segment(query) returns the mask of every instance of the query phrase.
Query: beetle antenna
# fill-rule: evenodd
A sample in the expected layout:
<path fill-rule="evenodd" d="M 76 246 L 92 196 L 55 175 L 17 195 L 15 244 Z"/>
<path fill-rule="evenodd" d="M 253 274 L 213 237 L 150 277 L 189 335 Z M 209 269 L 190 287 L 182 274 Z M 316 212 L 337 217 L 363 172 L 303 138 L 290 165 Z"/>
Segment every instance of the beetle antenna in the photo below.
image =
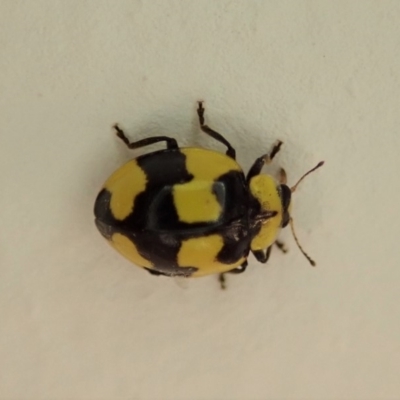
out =
<path fill-rule="evenodd" d="M 309 262 L 313 267 L 317 265 L 316 264 L 314 260 L 304 251 L 298 240 L 296 233 L 295 233 L 293 220 L 291 217 L 289 221 L 290 222 L 290 226 L 292 233 L 292 234 L 299 249 Z"/>
<path fill-rule="evenodd" d="M 292 188 L 291 186 L 291 190 L 292 194 L 297 188 L 297 187 L 302 180 L 308 175 L 313 172 L 317 169 L 324 165 L 324 161 L 321 161 L 313 168 L 304 174 L 297 182 Z"/>

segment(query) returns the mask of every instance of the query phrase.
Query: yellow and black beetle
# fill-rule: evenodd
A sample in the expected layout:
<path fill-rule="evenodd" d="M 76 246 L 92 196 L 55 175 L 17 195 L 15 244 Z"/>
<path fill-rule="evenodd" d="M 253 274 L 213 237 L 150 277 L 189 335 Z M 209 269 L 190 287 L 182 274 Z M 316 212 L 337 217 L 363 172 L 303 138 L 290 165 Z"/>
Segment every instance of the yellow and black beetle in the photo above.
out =
<path fill-rule="evenodd" d="M 166 149 L 139 156 L 125 164 L 109 177 L 96 199 L 94 208 L 95 222 L 99 231 L 117 251 L 135 264 L 148 270 L 151 274 L 168 276 L 197 277 L 219 273 L 222 288 L 224 285 L 224 273 L 243 273 L 247 266 L 247 257 L 251 251 L 259 262 L 267 263 L 273 243 L 284 251 L 284 245 L 276 239 L 280 229 L 290 224 L 294 233 L 290 214 L 291 196 L 297 186 L 290 188 L 286 185 L 286 172 L 281 168 L 278 181 L 269 175 L 261 174 L 262 167 L 271 162 L 283 143 L 279 140 L 268 153 L 256 159 L 246 177 L 235 159 L 236 151 L 223 136 L 204 124 L 204 104 L 199 101 L 197 109 L 201 130 L 227 147 L 226 155 L 218 152 L 201 148 L 180 148 L 175 139 L 164 136 L 154 136 L 131 143 L 118 125 L 114 126 L 117 136 L 132 150 L 159 142 L 166 142 Z M 298 183 L 309 173 L 321 166 L 322 162 L 302 177 Z M 301 248 L 294 234 L 300 249 L 310 262 L 314 263 Z"/>

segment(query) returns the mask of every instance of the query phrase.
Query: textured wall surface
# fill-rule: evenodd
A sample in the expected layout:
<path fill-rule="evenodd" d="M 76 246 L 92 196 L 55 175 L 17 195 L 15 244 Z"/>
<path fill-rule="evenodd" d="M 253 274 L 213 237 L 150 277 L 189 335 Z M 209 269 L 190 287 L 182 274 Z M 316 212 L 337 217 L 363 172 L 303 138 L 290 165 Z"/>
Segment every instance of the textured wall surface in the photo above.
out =
<path fill-rule="evenodd" d="M 400 261 L 400 185 L 398 174 L 400 167 L 400 1 L 296 1 L 138 1 L 62 1 L 0 1 L 0 316 L 0 399 L 24 399 L 246 400 L 259 399 L 400 399 L 400 303 L 399 299 Z M 222 292 L 215 277 L 193 280 L 183 287 L 173 280 L 156 278 L 131 265 L 106 245 L 94 227 L 92 208 L 95 197 L 106 176 L 133 155 L 114 137 L 110 126 L 118 120 L 134 139 L 161 133 L 177 137 L 180 143 L 224 149 L 198 131 L 194 102 L 205 99 L 208 123 L 227 137 L 238 150 L 238 159 L 245 169 L 279 137 L 286 143 L 276 162 L 287 169 L 290 183 L 323 158 L 327 165 L 307 179 L 296 193 L 293 213 L 301 243 L 319 264 L 312 269 L 297 249 L 288 229 L 281 233 L 291 250 L 286 256 L 275 250 L 268 265 L 258 264 L 251 256 L 248 271 L 241 276 L 229 276 L 229 290 Z"/>

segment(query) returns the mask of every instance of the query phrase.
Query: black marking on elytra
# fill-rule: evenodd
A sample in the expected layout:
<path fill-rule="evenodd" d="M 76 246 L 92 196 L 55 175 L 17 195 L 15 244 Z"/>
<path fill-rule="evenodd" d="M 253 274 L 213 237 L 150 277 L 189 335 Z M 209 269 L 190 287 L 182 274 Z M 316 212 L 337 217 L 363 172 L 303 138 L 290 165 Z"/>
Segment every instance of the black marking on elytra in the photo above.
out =
<path fill-rule="evenodd" d="M 149 206 L 148 210 L 147 221 L 147 229 L 154 230 L 163 230 L 167 231 L 174 227 L 172 230 L 175 230 L 179 228 L 178 226 L 179 218 L 176 209 L 174 205 L 173 190 L 173 186 L 168 186 L 161 189 L 160 191 Z"/>
<path fill-rule="evenodd" d="M 232 264 L 236 262 L 242 258 L 247 256 L 249 252 L 251 237 L 249 234 L 245 221 L 239 221 L 235 224 L 230 224 L 221 234 L 224 244 L 217 256 L 217 260 L 222 263 L 227 264 Z"/>
<path fill-rule="evenodd" d="M 143 155 L 136 159 L 139 167 L 143 170 L 147 178 L 146 190 L 135 197 L 133 213 L 125 219 L 125 226 L 129 229 L 139 230 L 144 229 L 149 229 L 154 230 L 159 229 L 156 219 L 166 220 L 168 214 L 168 210 L 163 211 L 163 204 L 168 196 L 168 192 L 171 192 L 174 184 L 188 182 L 194 177 L 186 170 L 186 156 L 177 149 L 175 150 L 163 150 Z"/>
<path fill-rule="evenodd" d="M 242 218 L 246 215 L 248 204 L 248 191 L 245 184 L 245 178 L 243 172 L 234 170 L 228 172 L 215 179 L 212 190 L 221 206 L 224 211 L 224 220 L 225 222 Z"/>
<path fill-rule="evenodd" d="M 239 171 L 231 171 L 216 179 L 212 190 L 221 206 L 222 212 L 220 218 L 216 221 L 209 221 L 190 223 L 180 221 L 174 202 L 173 192 L 175 184 L 185 183 L 192 180 L 193 176 L 187 172 L 185 165 L 186 156 L 178 151 L 162 151 L 152 159 L 144 156 L 137 158 L 138 164 L 146 174 L 148 182 L 145 191 L 136 197 L 133 213 L 125 219 L 124 224 L 127 230 L 147 230 L 161 232 L 183 233 L 185 237 L 196 237 L 214 233 L 230 222 L 246 216 L 246 208 L 247 192 L 243 173 Z"/>
<path fill-rule="evenodd" d="M 171 185 L 178 183 L 184 183 L 189 181 L 194 177 L 186 170 L 186 155 L 178 149 L 173 149 L 171 150 L 162 150 L 140 156 L 136 160 L 141 169 L 144 171 L 148 179 L 149 184 L 156 187 L 162 186 L 170 184 Z"/>
<path fill-rule="evenodd" d="M 171 276 L 182 276 L 187 277 L 193 274 L 198 269 L 194 267 L 182 267 L 177 264 L 177 255 L 181 246 L 181 241 L 172 235 L 163 235 L 156 232 L 143 232 L 139 234 L 125 233 L 125 234 L 135 245 L 140 255 L 151 262 L 153 266 L 150 270 L 156 271 L 164 275 Z"/>
<path fill-rule="evenodd" d="M 96 199 L 94 208 L 95 220 L 96 225 L 98 229 L 103 236 L 109 240 L 112 235 L 114 226 L 119 223 L 113 216 L 110 208 L 111 194 L 108 190 L 104 188 L 99 193 Z"/>
<path fill-rule="evenodd" d="M 96 218 L 102 217 L 111 211 L 109 206 L 111 198 L 111 193 L 107 191 L 107 190 L 103 188 L 99 193 L 96 199 L 94 207 L 94 213 Z"/>
<path fill-rule="evenodd" d="M 95 219 L 95 223 L 97 228 L 103 237 L 104 237 L 108 240 L 110 240 L 112 236 L 115 231 L 114 227 L 108 224 L 106 224 L 100 220 L 99 219 Z"/>

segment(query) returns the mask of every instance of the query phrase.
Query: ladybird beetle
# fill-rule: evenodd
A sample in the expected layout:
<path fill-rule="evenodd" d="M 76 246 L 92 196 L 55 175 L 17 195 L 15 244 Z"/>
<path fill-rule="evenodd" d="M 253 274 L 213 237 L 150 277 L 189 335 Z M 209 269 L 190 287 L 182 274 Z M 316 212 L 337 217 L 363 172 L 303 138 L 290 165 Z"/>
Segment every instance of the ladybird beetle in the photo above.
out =
<path fill-rule="evenodd" d="M 269 152 L 256 159 L 246 177 L 235 159 L 236 151 L 223 136 L 205 124 L 203 102 L 198 102 L 197 113 L 202 131 L 227 147 L 226 154 L 202 148 L 180 148 L 175 139 L 165 136 L 156 136 L 130 142 L 121 128 L 115 124 L 116 135 L 132 150 L 160 142 L 166 142 L 166 149 L 142 155 L 126 163 L 108 178 L 96 199 L 94 208 L 95 222 L 99 231 L 118 252 L 136 265 L 144 268 L 152 274 L 174 277 L 199 277 L 211 274 L 219 274 L 221 287 L 225 287 L 224 273 L 243 273 L 246 268 L 250 251 L 260 263 L 266 263 L 270 255 L 273 243 L 285 252 L 284 244 L 276 239 L 280 229 L 290 224 L 297 244 L 311 264 L 315 265 L 314 261 L 303 251 L 295 235 L 290 214 L 291 196 L 302 179 L 323 164 L 322 162 L 308 172 L 291 188 L 286 185 L 286 172 L 281 168 L 278 180 L 267 174 L 260 174 L 263 166 L 270 163 L 281 148 L 282 142 L 278 141 Z"/>

